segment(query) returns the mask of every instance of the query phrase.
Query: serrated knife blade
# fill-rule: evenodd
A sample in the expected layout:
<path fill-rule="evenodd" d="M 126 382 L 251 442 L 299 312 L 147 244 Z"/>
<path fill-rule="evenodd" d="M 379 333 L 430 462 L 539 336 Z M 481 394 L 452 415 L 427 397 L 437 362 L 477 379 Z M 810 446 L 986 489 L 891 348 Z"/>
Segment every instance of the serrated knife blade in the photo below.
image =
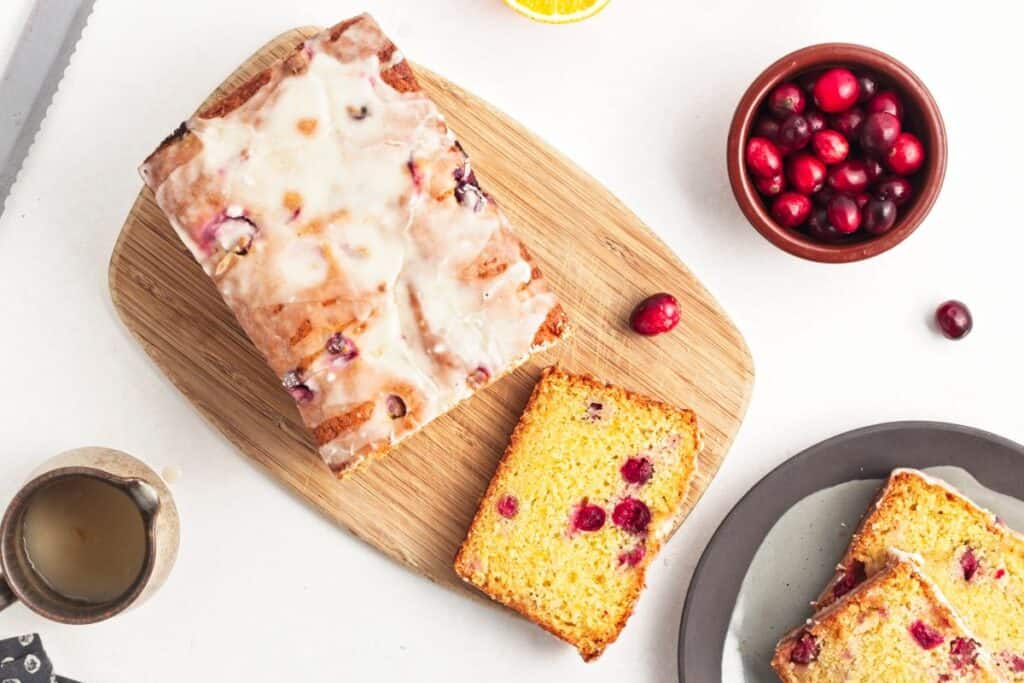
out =
<path fill-rule="evenodd" d="M 61 80 L 96 0 L 36 0 L 0 82 L 0 216 L 2 216 L 10 190 Z"/>

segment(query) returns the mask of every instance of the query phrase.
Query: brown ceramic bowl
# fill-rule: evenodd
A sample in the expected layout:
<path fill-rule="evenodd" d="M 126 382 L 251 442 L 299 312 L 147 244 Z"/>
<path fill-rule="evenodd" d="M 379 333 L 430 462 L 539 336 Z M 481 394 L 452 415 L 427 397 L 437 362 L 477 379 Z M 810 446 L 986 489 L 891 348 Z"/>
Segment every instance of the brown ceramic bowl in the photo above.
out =
<path fill-rule="evenodd" d="M 945 127 L 937 105 L 923 82 L 906 66 L 885 53 L 860 45 L 840 43 L 826 43 L 807 47 L 784 56 L 762 72 L 743 95 L 733 117 L 728 138 L 727 164 L 731 186 L 738 204 L 749 221 L 764 237 L 783 250 L 800 257 L 821 262 L 842 263 L 866 259 L 891 249 L 909 236 L 927 216 L 941 189 L 946 169 L 947 147 Z M 835 244 L 821 242 L 800 231 L 784 227 L 775 222 L 764 199 L 757 191 L 745 164 L 744 153 L 751 128 L 767 95 L 780 83 L 798 78 L 803 74 L 835 66 L 844 66 L 856 72 L 862 70 L 876 76 L 880 89 L 893 89 L 902 97 L 904 108 L 904 128 L 920 138 L 925 149 L 925 164 L 919 171 L 908 178 L 915 191 L 910 201 L 901 207 L 894 227 L 884 235 L 872 236 L 861 232 L 847 241 Z"/>

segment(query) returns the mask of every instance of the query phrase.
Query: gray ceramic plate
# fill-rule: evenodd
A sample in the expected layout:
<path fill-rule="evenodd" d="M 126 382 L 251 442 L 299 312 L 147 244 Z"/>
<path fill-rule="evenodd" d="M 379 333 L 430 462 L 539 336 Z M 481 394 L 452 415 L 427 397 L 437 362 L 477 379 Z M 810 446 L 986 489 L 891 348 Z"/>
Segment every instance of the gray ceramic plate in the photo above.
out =
<path fill-rule="evenodd" d="M 873 426 L 841 434 L 812 447 L 786 461 L 756 484 L 729 513 L 705 549 L 690 585 L 680 628 L 678 655 L 680 683 L 777 683 L 768 663 L 777 638 L 810 616 L 809 602 L 823 589 L 868 503 L 890 471 L 898 467 L 920 468 L 956 486 L 972 499 L 1000 515 L 1012 527 L 1024 530 L 1024 447 L 996 435 L 963 426 L 930 422 L 899 422 Z"/>

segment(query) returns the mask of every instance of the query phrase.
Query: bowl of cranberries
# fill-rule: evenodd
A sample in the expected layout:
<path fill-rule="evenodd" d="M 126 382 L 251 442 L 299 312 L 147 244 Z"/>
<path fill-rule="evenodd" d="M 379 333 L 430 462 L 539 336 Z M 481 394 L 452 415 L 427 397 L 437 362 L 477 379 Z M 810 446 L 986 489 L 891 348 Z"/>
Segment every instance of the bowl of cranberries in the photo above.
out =
<path fill-rule="evenodd" d="M 789 54 L 768 67 L 744 93 L 732 121 L 728 143 L 728 169 L 733 192 L 745 216 L 764 237 L 789 253 L 815 261 L 839 263 L 868 259 L 899 244 L 921 224 L 941 190 L 946 168 L 946 134 L 941 114 L 927 87 L 906 66 L 883 52 L 859 45 L 832 43 L 811 46 Z"/>

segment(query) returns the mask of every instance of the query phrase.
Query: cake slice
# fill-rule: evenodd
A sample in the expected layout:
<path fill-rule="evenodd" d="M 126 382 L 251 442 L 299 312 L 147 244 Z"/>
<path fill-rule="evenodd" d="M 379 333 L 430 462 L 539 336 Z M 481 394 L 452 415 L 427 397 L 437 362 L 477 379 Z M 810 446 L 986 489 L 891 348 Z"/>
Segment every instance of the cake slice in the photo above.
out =
<path fill-rule="evenodd" d="M 912 469 L 896 469 L 862 521 L 837 569 L 836 574 L 816 603 L 819 607 L 826 607 L 859 583 L 885 566 L 888 548 L 893 547 L 921 558 L 924 573 L 935 583 L 992 656 L 1002 676 L 1007 680 L 1024 682 L 1024 537 L 1008 528 L 992 513 L 979 507 L 945 483 Z"/>
<path fill-rule="evenodd" d="M 803 626 L 786 635 L 777 645 L 772 665 L 783 682 L 790 683 L 836 683 L 857 682 L 916 683 L 999 682 L 990 656 L 946 601 L 936 585 L 922 573 L 916 563 L 906 555 L 895 553 L 888 557 L 888 564 L 871 578 L 816 615 Z"/>
<path fill-rule="evenodd" d="M 465 580 L 576 647 L 586 661 L 596 658 L 619 635 L 644 585 L 645 570 L 683 514 L 682 505 L 695 471 L 701 440 L 694 413 L 555 368 L 547 368 L 535 388 L 455 560 L 455 570 Z"/>
<path fill-rule="evenodd" d="M 564 312 L 494 199 L 481 188 L 469 160 L 432 100 L 422 91 L 409 63 L 367 14 L 343 22 L 303 42 L 293 52 L 187 120 L 143 163 L 140 172 L 174 229 L 213 282 L 243 328 L 295 401 L 326 463 L 341 475 L 371 456 L 380 455 L 567 333 Z"/>

